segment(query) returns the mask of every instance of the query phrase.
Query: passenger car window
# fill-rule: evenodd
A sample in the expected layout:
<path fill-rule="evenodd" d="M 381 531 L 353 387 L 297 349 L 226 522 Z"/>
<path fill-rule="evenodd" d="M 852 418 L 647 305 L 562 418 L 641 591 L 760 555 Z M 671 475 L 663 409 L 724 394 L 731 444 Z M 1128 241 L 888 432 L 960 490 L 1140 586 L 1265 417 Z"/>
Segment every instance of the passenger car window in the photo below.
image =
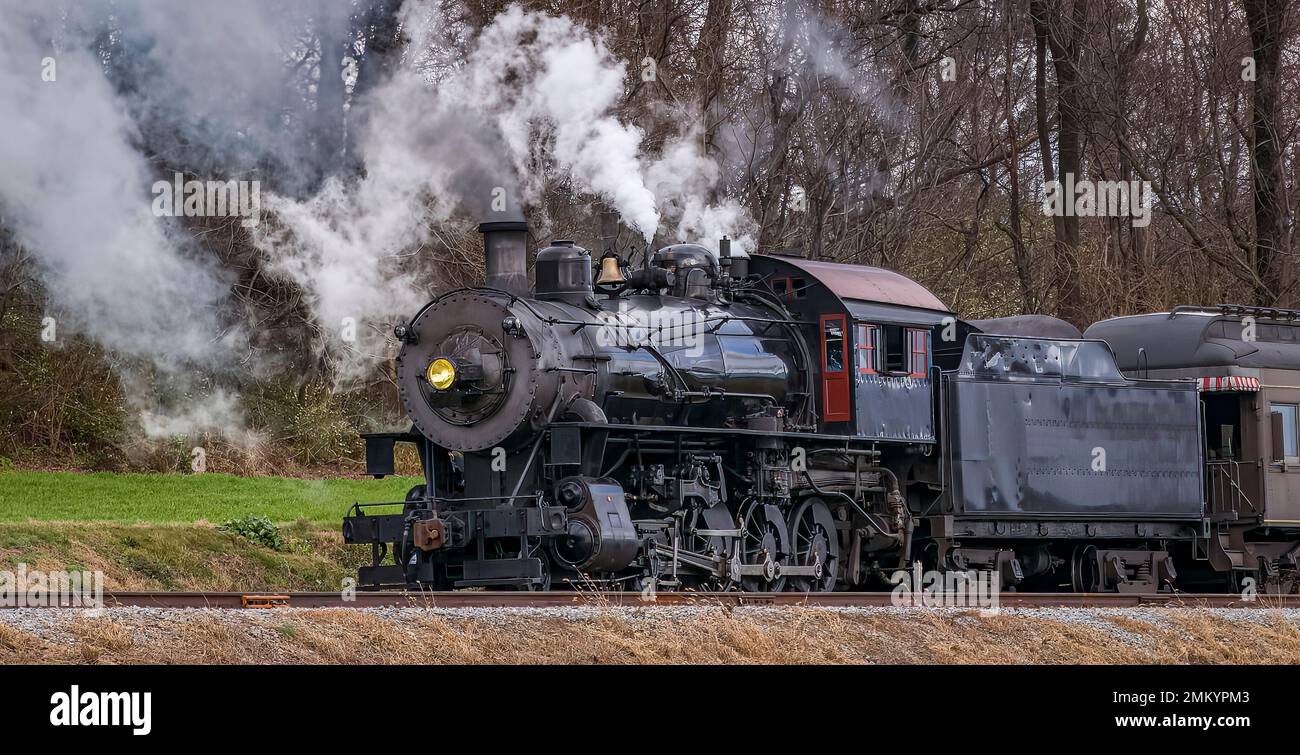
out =
<path fill-rule="evenodd" d="M 1297 461 L 1300 454 L 1298 450 L 1300 446 L 1300 424 L 1298 424 L 1298 407 L 1294 404 L 1287 404 L 1271 403 L 1270 408 L 1271 412 L 1281 414 L 1284 434 L 1284 453 L 1287 461 Z"/>

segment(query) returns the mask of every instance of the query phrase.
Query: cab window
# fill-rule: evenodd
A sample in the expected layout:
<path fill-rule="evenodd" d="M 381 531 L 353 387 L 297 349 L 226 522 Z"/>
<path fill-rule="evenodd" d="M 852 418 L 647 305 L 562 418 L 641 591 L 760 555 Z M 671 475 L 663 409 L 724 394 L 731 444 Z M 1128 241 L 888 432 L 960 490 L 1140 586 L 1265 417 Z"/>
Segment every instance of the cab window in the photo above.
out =
<path fill-rule="evenodd" d="M 909 328 L 907 332 L 908 354 L 908 372 L 913 377 L 928 378 L 931 361 L 930 348 L 930 331 L 923 329 L 917 329 Z"/>
<path fill-rule="evenodd" d="M 859 374 L 877 374 L 879 370 L 879 346 L 880 328 L 873 324 L 857 323 L 855 327 L 855 338 L 856 364 Z"/>
<path fill-rule="evenodd" d="M 836 373 L 844 371 L 844 337 L 842 320 L 827 319 L 824 323 L 824 346 L 825 358 L 824 371 L 830 373 Z"/>

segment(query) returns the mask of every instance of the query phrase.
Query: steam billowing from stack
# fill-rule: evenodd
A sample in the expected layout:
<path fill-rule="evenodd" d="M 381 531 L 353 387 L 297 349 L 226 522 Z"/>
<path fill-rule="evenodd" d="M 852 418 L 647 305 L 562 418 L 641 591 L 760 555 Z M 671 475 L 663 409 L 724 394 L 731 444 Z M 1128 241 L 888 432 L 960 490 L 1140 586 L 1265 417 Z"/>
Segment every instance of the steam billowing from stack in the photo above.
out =
<path fill-rule="evenodd" d="M 255 324 L 242 322 L 227 275 L 195 247 L 183 221 L 152 214 L 150 186 L 180 168 L 201 179 L 261 179 L 264 220 L 249 231 L 267 271 L 300 286 L 340 380 L 360 378 L 387 354 L 378 326 L 413 313 L 431 294 L 417 284 L 412 253 L 431 241 L 432 229 L 458 212 L 478 218 L 504 198 L 508 214 L 541 199 L 546 177 L 534 173 L 539 147 L 577 188 L 599 196 L 648 241 L 657 231 L 707 244 L 724 235 L 746 240 L 747 217 L 734 203 L 708 207 L 701 199 L 718 180 L 719 168 L 699 151 L 696 133 L 670 140 L 656 160 L 642 155 L 642 132 L 612 115 L 624 93 L 627 71 L 598 37 L 568 20 L 508 7 L 462 53 L 436 34 L 451 27 L 431 2 L 409 0 L 401 10 L 402 32 L 411 41 L 392 77 L 347 102 L 347 128 L 359 170 L 340 172 L 337 156 L 323 151 L 312 129 L 283 127 L 285 116 L 298 125 L 314 122 L 309 98 L 285 85 L 292 62 L 310 56 L 301 31 L 311 28 L 323 56 L 346 58 L 338 68 L 348 77 L 357 41 L 349 37 L 348 15 L 367 9 L 334 2 L 272 4 L 251 0 L 157 6 L 146 2 L 88 2 L 34 8 L 21 0 L 0 0 L 0 99 L 11 107 L 0 123 L 0 219 L 35 257 L 52 304 L 68 317 L 64 332 L 77 331 L 175 378 L 237 369 L 254 354 L 254 370 L 272 364 L 248 346 Z M 182 432 L 202 424 L 229 430 L 238 425 L 233 402 L 219 392 L 208 405 L 153 418 L 158 432 Z M 58 66 L 54 80 L 43 80 L 40 64 L 47 57 Z M 348 320 L 358 324 L 356 342 L 342 337 Z M 140 144 L 163 148 L 163 154 L 142 154 Z M 439 67 L 440 54 L 461 63 Z"/>

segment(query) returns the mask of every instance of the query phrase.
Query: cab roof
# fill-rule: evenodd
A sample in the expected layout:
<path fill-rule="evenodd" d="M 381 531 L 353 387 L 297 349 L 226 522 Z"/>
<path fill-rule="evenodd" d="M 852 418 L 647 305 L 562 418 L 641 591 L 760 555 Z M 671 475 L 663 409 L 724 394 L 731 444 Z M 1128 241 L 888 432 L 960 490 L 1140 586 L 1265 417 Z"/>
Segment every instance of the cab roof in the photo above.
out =
<path fill-rule="evenodd" d="M 947 313 L 951 311 L 947 306 L 921 284 L 897 272 L 877 267 L 818 261 L 780 255 L 756 255 L 769 259 L 789 264 L 814 278 L 841 299 L 908 307 Z"/>

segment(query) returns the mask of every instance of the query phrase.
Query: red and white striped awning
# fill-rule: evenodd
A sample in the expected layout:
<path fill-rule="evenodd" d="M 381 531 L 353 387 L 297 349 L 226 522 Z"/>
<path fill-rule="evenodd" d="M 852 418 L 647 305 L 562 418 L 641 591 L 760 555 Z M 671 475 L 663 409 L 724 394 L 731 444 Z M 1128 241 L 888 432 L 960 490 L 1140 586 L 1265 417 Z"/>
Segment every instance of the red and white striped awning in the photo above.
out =
<path fill-rule="evenodd" d="M 1253 392 L 1258 391 L 1260 387 L 1259 379 L 1254 377 L 1238 376 L 1219 376 L 1215 377 L 1199 377 L 1199 390 L 1203 392 L 1223 392 L 1230 391 Z"/>

